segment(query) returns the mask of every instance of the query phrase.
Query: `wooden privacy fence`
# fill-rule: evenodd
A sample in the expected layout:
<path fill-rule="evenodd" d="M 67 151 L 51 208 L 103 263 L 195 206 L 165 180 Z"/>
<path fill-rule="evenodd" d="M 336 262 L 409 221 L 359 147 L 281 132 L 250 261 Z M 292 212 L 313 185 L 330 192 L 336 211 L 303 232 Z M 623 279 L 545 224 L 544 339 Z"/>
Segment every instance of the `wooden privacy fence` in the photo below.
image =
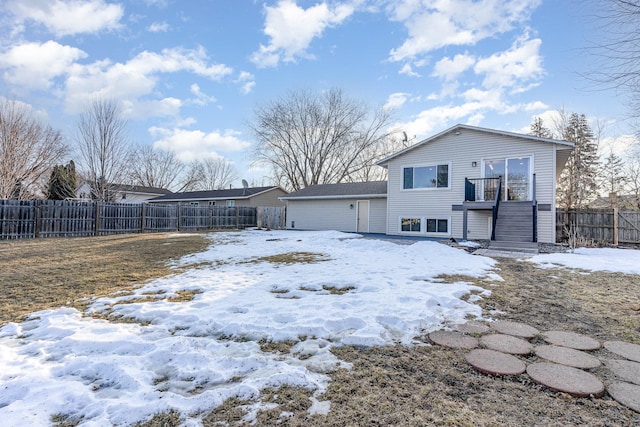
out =
<path fill-rule="evenodd" d="M 556 214 L 556 234 L 558 242 L 567 241 L 572 233 L 583 238 L 599 243 L 617 244 L 640 244 L 640 211 L 636 210 L 601 209 L 557 209 Z"/>
<path fill-rule="evenodd" d="M 124 233 L 237 229 L 256 226 L 260 223 L 269 224 L 269 228 L 284 228 L 284 208 L 228 207 L 179 205 L 133 204 L 70 201 L 39 200 L 31 201 L 0 200 L 0 239 L 17 239 L 47 237 L 68 237 L 93 236 Z M 266 218 L 259 220 L 258 216 L 261 208 Z"/>

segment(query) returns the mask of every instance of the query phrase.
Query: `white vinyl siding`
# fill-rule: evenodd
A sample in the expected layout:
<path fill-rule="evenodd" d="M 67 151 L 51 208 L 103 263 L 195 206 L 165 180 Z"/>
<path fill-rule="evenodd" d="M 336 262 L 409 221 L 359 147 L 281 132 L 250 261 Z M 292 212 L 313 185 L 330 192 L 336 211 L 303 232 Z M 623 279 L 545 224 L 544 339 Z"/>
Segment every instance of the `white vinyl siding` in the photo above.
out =
<path fill-rule="evenodd" d="M 462 205 L 464 201 L 464 178 L 481 178 L 483 159 L 531 157 L 531 171 L 536 174 L 537 200 L 539 204 L 555 204 L 555 176 L 554 151 L 556 147 L 554 143 L 522 139 L 463 128 L 458 135 L 449 133 L 390 160 L 388 164 L 388 178 L 387 217 L 394 220 L 388 221 L 387 233 L 391 235 L 400 234 L 398 217 L 413 217 L 450 218 L 449 231 L 452 237 L 462 238 L 463 216 L 462 211 L 452 211 L 452 205 Z M 403 168 L 412 165 L 435 165 L 448 163 L 450 187 L 445 190 L 429 191 L 403 190 Z M 469 211 L 468 224 L 468 239 L 486 239 L 490 237 L 487 233 L 490 214 L 480 211 Z M 539 212 L 538 229 L 538 238 L 540 242 L 555 242 L 555 223 L 553 209 L 552 212 Z"/>
<path fill-rule="evenodd" d="M 357 232 L 357 200 L 369 200 L 369 233 L 386 233 L 386 199 L 382 198 L 365 199 L 361 198 L 337 199 L 287 200 L 287 228 L 305 230 L 334 230 L 348 232 Z"/>

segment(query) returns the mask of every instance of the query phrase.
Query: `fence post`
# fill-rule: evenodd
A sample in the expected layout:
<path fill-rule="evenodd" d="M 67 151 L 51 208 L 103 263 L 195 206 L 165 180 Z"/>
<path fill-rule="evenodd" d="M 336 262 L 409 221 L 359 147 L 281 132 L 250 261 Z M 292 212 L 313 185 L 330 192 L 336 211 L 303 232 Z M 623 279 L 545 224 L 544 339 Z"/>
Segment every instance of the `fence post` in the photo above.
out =
<path fill-rule="evenodd" d="M 35 239 L 40 237 L 41 219 L 41 210 L 40 206 L 37 202 L 33 209 L 35 209 L 34 216 L 35 217 L 34 224 L 34 235 Z"/>
<path fill-rule="evenodd" d="M 619 241 L 619 227 L 618 208 L 616 207 L 613 208 L 614 222 L 614 232 L 613 236 L 614 240 L 613 244 L 618 247 Z"/>
<path fill-rule="evenodd" d="M 100 211 L 100 202 L 96 201 L 95 204 L 95 217 L 94 232 L 94 236 L 98 236 L 99 234 Z"/>
<path fill-rule="evenodd" d="M 146 207 L 146 203 L 142 203 L 141 206 L 141 221 L 140 232 L 143 233 L 144 231 L 145 223 Z"/>
<path fill-rule="evenodd" d="M 236 212 L 236 229 L 239 229 L 239 218 L 240 208 L 238 207 L 235 208 Z"/>
<path fill-rule="evenodd" d="M 179 202 L 177 207 L 178 213 L 177 230 L 179 233 L 181 226 L 181 220 L 182 212 L 181 205 Z"/>

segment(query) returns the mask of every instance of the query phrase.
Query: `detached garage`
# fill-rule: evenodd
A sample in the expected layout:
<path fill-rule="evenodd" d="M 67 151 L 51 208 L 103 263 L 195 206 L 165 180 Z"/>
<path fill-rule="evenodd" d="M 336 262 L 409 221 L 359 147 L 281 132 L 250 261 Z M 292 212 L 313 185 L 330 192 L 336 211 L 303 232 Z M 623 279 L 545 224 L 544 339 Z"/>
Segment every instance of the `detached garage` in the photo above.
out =
<path fill-rule="evenodd" d="M 313 230 L 334 230 L 348 232 L 371 233 L 386 233 L 387 185 L 387 181 L 376 181 L 372 182 L 363 182 L 316 185 L 307 187 L 279 198 L 287 204 L 286 215 L 288 229 Z"/>

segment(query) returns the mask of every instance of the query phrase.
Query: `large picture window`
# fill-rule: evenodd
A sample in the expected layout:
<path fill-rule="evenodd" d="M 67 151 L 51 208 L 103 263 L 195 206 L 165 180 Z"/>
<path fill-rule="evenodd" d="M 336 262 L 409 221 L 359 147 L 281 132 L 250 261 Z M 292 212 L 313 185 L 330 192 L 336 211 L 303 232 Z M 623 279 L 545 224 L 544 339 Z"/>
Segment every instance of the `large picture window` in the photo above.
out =
<path fill-rule="evenodd" d="M 449 164 L 440 164 L 442 165 L 437 165 L 414 167 L 405 167 L 403 170 L 403 189 L 439 188 L 449 188 Z"/>

